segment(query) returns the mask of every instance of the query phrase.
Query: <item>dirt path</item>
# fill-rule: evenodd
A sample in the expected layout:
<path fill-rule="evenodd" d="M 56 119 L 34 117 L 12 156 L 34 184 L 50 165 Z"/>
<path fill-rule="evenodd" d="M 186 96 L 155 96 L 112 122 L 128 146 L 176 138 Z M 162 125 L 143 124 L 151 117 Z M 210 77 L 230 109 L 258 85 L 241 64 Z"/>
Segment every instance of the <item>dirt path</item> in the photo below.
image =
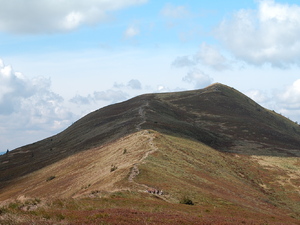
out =
<path fill-rule="evenodd" d="M 138 165 L 144 161 L 148 156 L 158 150 L 158 147 L 155 145 L 154 140 L 154 134 L 151 133 L 147 130 L 146 129 L 143 133 L 143 135 L 147 136 L 149 138 L 148 140 L 148 144 L 150 148 L 141 158 L 137 164 L 136 162 L 133 166 L 129 175 L 128 181 L 131 182 L 133 182 L 138 185 L 140 185 L 142 184 L 135 183 L 134 179 L 139 173 Z M 142 185 L 143 186 L 143 187 L 147 187 L 146 185 Z"/>
<path fill-rule="evenodd" d="M 149 104 L 147 101 L 146 103 L 139 107 L 139 111 L 138 114 L 141 119 L 141 122 L 140 123 L 136 125 L 136 129 L 139 131 L 141 130 L 141 126 L 146 122 L 146 116 L 145 107 L 148 107 L 149 105 Z"/>
<path fill-rule="evenodd" d="M 151 154 L 158 150 L 158 148 L 155 144 L 154 142 L 155 134 L 147 130 L 144 130 L 142 134 L 148 138 L 148 144 L 149 148 L 148 149 L 145 153 L 139 160 L 139 161 L 132 166 L 128 179 L 129 182 L 134 184 L 139 190 L 143 192 L 154 188 L 146 185 L 138 183 L 134 180 L 140 173 L 138 166 L 141 163 Z M 149 106 L 149 102 L 145 102 L 144 104 L 139 107 L 138 113 L 141 122 L 136 125 L 137 132 L 142 130 L 142 125 L 147 122 L 146 121 L 147 117 L 145 108 Z M 162 200 L 163 199 L 165 197 L 161 196 Z"/>
<path fill-rule="evenodd" d="M 128 181 L 132 183 L 137 187 L 139 192 L 146 192 L 149 190 L 153 190 L 157 188 L 155 187 L 156 188 L 143 184 L 139 183 L 134 180 L 140 173 L 138 166 L 139 164 L 144 163 L 144 161 L 148 156 L 156 151 L 158 151 L 158 147 L 156 146 L 154 142 L 155 134 L 147 130 L 144 130 L 143 135 L 145 135 L 149 137 L 148 141 L 149 149 L 140 159 L 138 163 L 135 163 L 131 169 L 128 179 Z M 175 202 L 176 200 L 177 199 L 173 199 L 170 195 L 165 193 L 164 194 L 153 194 L 152 192 L 152 194 L 161 199 L 168 202 Z M 162 192 L 164 190 L 157 190 L 160 191 Z"/>
<path fill-rule="evenodd" d="M 133 183 L 142 190 L 144 191 L 152 187 L 142 184 L 140 184 L 134 181 L 134 178 L 139 175 L 140 172 L 138 168 L 138 165 L 144 161 L 148 156 L 158 150 L 158 149 L 154 142 L 154 134 L 149 132 L 148 130 L 144 130 L 142 134 L 143 135 L 147 136 L 148 140 L 149 150 L 146 151 L 144 155 L 140 158 L 139 162 L 135 163 L 131 169 L 128 179 L 129 182 Z M 141 122 L 136 125 L 137 132 L 142 130 L 141 126 L 146 122 L 146 114 L 145 107 L 148 107 L 150 103 L 146 102 L 141 106 L 139 108 L 138 115 L 139 115 Z"/>

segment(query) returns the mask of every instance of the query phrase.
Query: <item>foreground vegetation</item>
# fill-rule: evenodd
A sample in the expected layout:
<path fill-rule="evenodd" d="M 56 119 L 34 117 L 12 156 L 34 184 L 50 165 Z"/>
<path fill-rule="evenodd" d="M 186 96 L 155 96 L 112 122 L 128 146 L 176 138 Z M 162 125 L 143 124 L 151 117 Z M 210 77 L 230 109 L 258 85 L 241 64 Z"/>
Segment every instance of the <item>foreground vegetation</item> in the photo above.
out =
<path fill-rule="evenodd" d="M 70 197 L 64 198 L 43 196 L 47 189 L 53 187 L 58 178 L 53 177 L 43 174 L 47 179 L 41 180 L 43 191 L 28 192 L 28 198 L 25 192 L 16 199 L 11 198 L 0 206 L 0 224 L 160 224 L 297 224 L 300 218 L 299 191 L 300 172 L 299 168 L 300 160 L 295 157 L 288 158 L 261 156 L 250 156 L 219 152 L 197 141 L 183 137 L 161 134 L 154 131 L 141 132 L 126 139 L 127 149 L 124 154 L 124 147 L 118 143 L 119 150 L 114 159 L 118 164 L 117 157 L 131 158 L 133 147 L 127 144 L 132 142 L 146 150 L 149 144 L 150 154 L 145 157 L 140 156 L 143 160 L 135 164 L 138 169 L 138 173 L 132 177 L 132 169 L 118 176 L 119 168 L 110 171 L 111 165 L 107 164 L 107 174 L 115 183 L 111 183 L 112 191 L 105 190 L 99 183 L 92 183 L 81 175 L 81 182 L 86 184 L 80 191 L 81 195 L 76 194 L 75 198 Z M 146 186 L 163 191 L 163 195 L 147 193 Z M 85 154 L 81 162 L 87 163 L 88 158 Z M 93 168 L 93 161 L 87 165 Z M 135 142 L 139 140 L 145 140 L 141 143 Z M 91 155 L 94 161 L 95 155 Z"/>
<path fill-rule="evenodd" d="M 144 193 L 124 192 L 115 192 L 102 197 L 78 199 L 59 199 L 51 200 L 30 199 L 14 201 L 0 208 L 0 224 L 24 224 L 22 225 L 31 224 L 220 224 L 297 224 L 297 220 L 290 217 L 285 218 L 281 218 L 275 215 L 256 214 L 240 208 L 234 205 L 219 204 L 218 206 L 209 204 L 202 204 L 192 205 L 169 203 L 157 198 L 157 196 L 150 196 Z"/>

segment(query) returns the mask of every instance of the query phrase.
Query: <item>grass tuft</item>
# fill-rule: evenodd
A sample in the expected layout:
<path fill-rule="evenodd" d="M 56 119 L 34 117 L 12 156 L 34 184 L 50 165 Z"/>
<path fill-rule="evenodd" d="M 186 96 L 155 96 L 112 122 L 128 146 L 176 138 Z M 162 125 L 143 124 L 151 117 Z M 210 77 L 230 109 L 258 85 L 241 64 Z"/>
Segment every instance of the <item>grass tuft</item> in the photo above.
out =
<path fill-rule="evenodd" d="M 54 175 L 50 176 L 46 179 L 47 182 L 52 180 L 56 178 L 56 176 L 52 176 Z"/>
<path fill-rule="evenodd" d="M 111 167 L 110 172 L 112 172 L 118 169 L 118 167 L 116 165 L 112 164 Z"/>

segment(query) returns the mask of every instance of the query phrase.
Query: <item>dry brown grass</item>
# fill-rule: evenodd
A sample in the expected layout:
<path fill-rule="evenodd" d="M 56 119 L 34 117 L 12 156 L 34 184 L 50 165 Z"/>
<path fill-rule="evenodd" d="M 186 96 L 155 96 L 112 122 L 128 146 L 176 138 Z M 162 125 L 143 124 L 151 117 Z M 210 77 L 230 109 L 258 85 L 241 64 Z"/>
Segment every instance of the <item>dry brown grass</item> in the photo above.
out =
<path fill-rule="evenodd" d="M 147 95 L 140 96 L 126 102 L 110 106 L 92 113 L 77 122 L 61 134 L 21 148 L 0 157 L 0 201 L 0 224 L 177 224 L 259 224 L 296 224 L 300 218 L 300 185 L 299 158 L 289 156 L 299 156 L 299 126 L 274 112 L 265 109 L 237 91 L 224 85 L 217 84 L 201 90 L 188 92 Z M 164 195 L 155 195 L 144 192 L 148 188 L 163 190 Z M 189 199 L 194 205 L 181 204 Z"/>
<path fill-rule="evenodd" d="M 300 194 L 296 191 L 296 185 L 289 187 L 289 193 L 294 193 L 293 198 L 289 198 L 280 188 L 280 184 L 275 182 L 275 178 L 286 175 L 290 170 L 298 174 L 299 161 L 295 159 L 263 157 L 255 157 L 224 153 L 220 152 L 194 140 L 176 136 L 172 136 L 144 130 L 122 138 L 111 144 L 81 152 L 19 179 L 1 193 L 0 198 L 7 201 L 2 203 L 0 221 L 12 221 L 11 224 L 28 224 L 32 221 L 49 224 L 173 224 L 179 221 L 183 224 L 295 224 L 297 220 L 292 218 L 300 215 L 300 210 L 297 205 Z M 145 193 L 147 187 L 161 189 L 165 192 L 162 196 Z M 193 207 L 179 203 L 185 198 L 194 202 Z M 133 167 L 138 168 L 138 173 L 131 177 Z M 111 172 L 111 164 L 116 165 L 117 169 Z M 295 177 L 290 177 L 292 183 L 296 184 Z M 49 176 L 55 176 L 53 180 L 46 181 Z M 279 168 L 285 169 L 287 173 L 283 173 Z"/>
<path fill-rule="evenodd" d="M 3 190 L 0 195 L 0 200 L 20 196 L 33 196 L 41 198 L 74 197 L 78 197 L 82 195 L 86 195 L 99 190 L 104 191 L 115 191 L 121 189 L 128 189 L 128 184 L 124 180 L 123 184 L 119 182 L 127 178 L 133 165 L 141 162 L 148 154 L 154 150 L 152 144 L 152 134 L 147 131 L 141 131 L 122 138 L 113 143 L 81 152 L 53 164 L 16 180 L 9 186 Z M 111 171 L 112 164 L 117 167 L 114 171 Z M 53 175 L 54 179 L 48 180 Z M 126 153 L 123 152 L 126 148 Z M 130 188 L 133 188 L 133 183 Z"/>

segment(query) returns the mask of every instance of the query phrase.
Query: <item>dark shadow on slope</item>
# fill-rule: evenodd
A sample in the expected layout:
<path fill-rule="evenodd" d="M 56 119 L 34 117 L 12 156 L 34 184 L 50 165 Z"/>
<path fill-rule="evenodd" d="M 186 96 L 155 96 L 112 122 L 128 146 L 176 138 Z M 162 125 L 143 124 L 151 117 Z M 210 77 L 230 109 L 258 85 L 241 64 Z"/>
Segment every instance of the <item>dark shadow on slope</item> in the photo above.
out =
<path fill-rule="evenodd" d="M 150 129 L 169 134 L 194 139 L 223 152 L 253 155 L 291 156 L 300 157 L 300 129 L 298 125 L 280 115 L 265 109 L 241 93 L 225 85 L 215 84 L 204 89 L 186 92 L 142 95 L 124 102 L 105 107 L 89 114 L 76 122 L 64 131 L 54 136 L 27 146 L 22 147 L 0 156 L 0 188 L 6 185 L 6 182 L 30 173 L 84 150 L 101 146 L 142 129 Z"/>

